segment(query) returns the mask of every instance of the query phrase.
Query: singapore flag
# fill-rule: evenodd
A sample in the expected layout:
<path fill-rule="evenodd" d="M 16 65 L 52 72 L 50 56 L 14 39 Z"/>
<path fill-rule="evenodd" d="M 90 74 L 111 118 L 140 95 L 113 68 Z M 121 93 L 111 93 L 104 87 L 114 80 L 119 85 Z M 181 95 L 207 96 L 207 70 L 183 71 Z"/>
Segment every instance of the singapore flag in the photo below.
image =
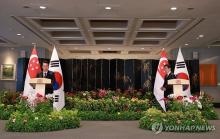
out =
<path fill-rule="evenodd" d="M 36 96 L 34 88 L 29 84 L 29 80 L 32 78 L 36 78 L 37 74 L 41 72 L 40 62 L 39 64 L 39 62 L 36 48 L 34 47 L 31 54 L 29 61 L 27 70 L 26 75 L 24 87 L 23 96 L 29 97 L 27 98 L 31 101 L 33 101 L 33 100 L 35 97 Z"/>
<path fill-rule="evenodd" d="M 162 85 L 163 87 L 165 77 L 166 75 L 164 68 L 164 65 L 167 65 L 168 63 L 166 52 L 164 50 L 164 48 L 161 53 L 161 57 L 158 65 L 155 81 L 154 86 L 154 94 L 157 100 L 165 112 L 166 110 L 164 99 L 164 92 L 165 91 L 161 90 Z"/>

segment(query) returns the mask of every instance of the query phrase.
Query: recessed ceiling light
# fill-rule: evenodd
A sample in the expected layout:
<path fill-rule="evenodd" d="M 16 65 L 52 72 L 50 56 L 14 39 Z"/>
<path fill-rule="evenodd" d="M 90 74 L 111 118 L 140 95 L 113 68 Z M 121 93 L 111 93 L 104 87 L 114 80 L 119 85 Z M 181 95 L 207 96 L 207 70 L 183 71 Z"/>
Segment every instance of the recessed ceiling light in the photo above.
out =
<path fill-rule="evenodd" d="M 186 9 L 190 10 L 194 10 L 194 8 L 192 7 L 190 7 Z"/>
<path fill-rule="evenodd" d="M 185 42 L 185 46 L 188 46 L 190 44 L 186 43 Z"/>
<path fill-rule="evenodd" d="M 44 6 L 40 6 L 39 8 L 44 10 L 45 9 L 48 7 Z"/>
<path fill-rule="evenodd" d="M 170 9 L 173 11 L 177 10 L 177 7 L 171 7 Z"/>
<path fill-rule="evenodd" d="M 31 8 L 27 5 L 24 5 L 23 8 Z"/>
<path fill-rule="evenodd" d="M 113 9 L 109 6 L 106 6 L 105 8 L 106 10 L 110 10 Z"/>
<path fill-rule="evenodd" d="M 202 34 L 200 34 L 199 37 L 202 38 L 205 36 Z"/>
<path fill-rule="evenodd" d="M 19 33 L 16 35 L 20 36 L 22 34 Z"/>

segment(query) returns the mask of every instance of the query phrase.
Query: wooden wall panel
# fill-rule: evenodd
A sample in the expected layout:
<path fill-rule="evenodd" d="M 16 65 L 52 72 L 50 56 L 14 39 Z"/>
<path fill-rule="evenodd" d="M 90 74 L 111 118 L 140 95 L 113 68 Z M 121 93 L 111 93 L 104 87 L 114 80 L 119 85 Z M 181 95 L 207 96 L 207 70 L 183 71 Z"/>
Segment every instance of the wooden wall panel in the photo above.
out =
<path fill-rule="evenodd" d="M 217 65 L 215 64 L 200 64 L 200 85 L 203 86 L 217 86 Z"/>

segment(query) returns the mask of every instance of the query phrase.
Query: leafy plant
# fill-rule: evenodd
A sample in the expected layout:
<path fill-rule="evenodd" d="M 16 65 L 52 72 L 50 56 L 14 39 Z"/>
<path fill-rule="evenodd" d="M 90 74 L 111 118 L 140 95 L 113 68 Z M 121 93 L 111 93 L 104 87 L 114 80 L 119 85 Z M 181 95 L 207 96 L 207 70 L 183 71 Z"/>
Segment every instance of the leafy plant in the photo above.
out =
<path fill-rule="evenodd" d="M 114 113 L 110 113 L 102 111 L 79 111 L 78 116 L 83 120 L 139 120 L 142 116 L 143 118 L 143 112 L 137 112 L 127 111 Z"/>
<path fill-rule="evenodd" d="M 210 129 L 205 127 L 211 126 L 210 125 L 206 119 L 204 118 L 199 110 L 192 110 L 183 112 L 181 111 L 174 111 L 163 112 L 154 108 L 150 108 L 145 112 L 145 116 L 140 119 L 139 124 L 140 128 L 151 130 L 152 130 L 155 124 L 161 124 L 161 130 L 165 131 L 180 132 L 201 132 L 210 131 Z"/>
<path fill-rule="evenodd" d="M 6 124 L 6 129 L 7 131 L 18 132 L 41 132 L 50 131 L 61 130 L 71 128 L 76 128 L 80 126 L 80 120 L 77 116 L 77 111 L 66 110 L 64 109 L 58 112 L 51 112 L 50 114 L 39 112 L 34 112 L 30 113 L 28 112 L 22 113 L 18 111 L 12 114 Z"/>

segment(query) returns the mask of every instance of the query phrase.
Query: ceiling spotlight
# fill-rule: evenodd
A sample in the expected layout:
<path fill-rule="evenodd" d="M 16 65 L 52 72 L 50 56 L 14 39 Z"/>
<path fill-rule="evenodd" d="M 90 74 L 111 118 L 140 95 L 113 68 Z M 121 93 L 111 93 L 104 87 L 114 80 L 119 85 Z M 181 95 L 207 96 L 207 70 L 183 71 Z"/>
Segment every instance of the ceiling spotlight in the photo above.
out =
<path fill-rule="evenodd" d="M 40 6 L 39 8 L 44 10 L 45 9 L 48 7 L 44 6 Z"/>
<path fill-rule="evenodd" d="M 177 10 L 177 7 L 172 7 L 169 9 L 173 11 Z"/>
<path fill-rule="evenodd" d="M 19 34 L 18 32 L 17 36 L 21 36 L 20 32 Z"/>
<path fill-rule="evenodd" d="M 188 46 L 190 44 L 186 43 L 185 42 L 185 46 Z"/>
<path fill-rule="evenodd" d="M 113 9 L 109 6 L 106 6 L 105 8 L 106 10 L 110 10 Z"/>
<path fill-rule="evenodd" d="M 198 36 L 201 38 L 203 38 L 205 36 L 202 34 Z"/>

